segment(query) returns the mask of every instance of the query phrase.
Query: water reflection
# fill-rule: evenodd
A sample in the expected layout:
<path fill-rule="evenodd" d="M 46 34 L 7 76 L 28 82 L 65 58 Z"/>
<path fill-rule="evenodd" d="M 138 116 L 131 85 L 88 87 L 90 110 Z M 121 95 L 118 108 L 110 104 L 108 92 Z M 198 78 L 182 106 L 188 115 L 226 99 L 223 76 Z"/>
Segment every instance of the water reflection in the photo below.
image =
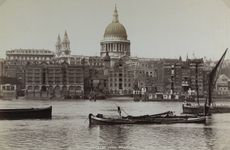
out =
<path fill-rule="evenodd" d="M 116 150 L 191 150 L 230 150 L 230 114 L 225 114 L 213 115 L 210 121 L 206 125 L 200 124 L 184 124 L 162 125 L 135 125 L 93 126 L 89 128 L 87 118 L 89 113 L 100 113 L 110 115 L 117 115 L 117 112 L 113 112 L 114 106 L 113 102 L 107 101 L 97 101 L 95 104 L 87 101 L 52 101 L 53 111 L 53 120 L 36 120 L 0 121 L 0 149 L 17 149 L 21 150 L 28 149 L 50 149 L 61 150 L 65 149 L 72 150 L 107 150 L 111 149 Z M 120 106 L 125 109 L 128 113 L 132 115 L 151 114 L 161 112 L 165 110 L 176 110 L 177 112 L 181 112 L 181 103 L 141 103 L 134 103 L 127 101 L 125 102 L 115 102 Z M 19 107 L 29 106 L 30 107 L 47 105 L 42 101 L 19 101 L 13 102 L 0 101 L 0 106 Z"/>
<path fill-rule="evenodd" d="M 209 127 L 205 127 L 203 130 L 204 135 L 205 137 L 205 141 L 208 149 L 210 150 L 214 150 L 214 143 L 216 138 L 215 131 L 213 131 L 214 129 Z"/>
<path fill-rule="evenodd" d="M 176 124 L 174 125 L 118 125 L 110 126 L 102 125 L 94 126 L 90 128 L 91 132 L 97 130 L 98 132 L 97 149 L 101 149 L 105 150 L 110 149 L 123 150 L 132 150 L 136 149 L 137 150 L 141 149 L 148 150 L 161 149 L 165 150 L 172 149 L 179 149 L 188 150 L 192 149 L 209 150 L 213 150 L 211 143 L 208 143 L 212 135 L 210 130 L 205 131 L 204 125 L 199 125 L 201 124 L 196 125 L 180 124 Z M 204 133 L 201 132 L 204 131 Z"/>
<path fill-rule="evenodd" d="M 54 149 L 61 149 L 59 148 L 68 149 L 69 145 L 73 144 L 71 139 L 71 129 L 70 129 L 65 126 L 60 127 L 60 126 L 57 128 L 51 125 L 51 126 L 46 124 L 46 121 L 42 122 L 40 122 L 41 126 L 37 126 L 37 121 L 30 123 L 25 121 L 24 125 L 17 124 L 20 122 L 14 122 L 16 125 L 17 123 L 16 128 L 7 131 L 6 134 L 1 134 L 0 139 L 0 141 L 2 141 L 1 145 L 2 147 L 0 149 L 6 149 L 7 147 L 11 150 L 13 146 L 16 149 L 32 149 L 30 150 L 37 149 L 41 149 L 45 147 L 48 147 Z"/>
<path fill-rule="evenodd" d="M 128 128 L 124 128 L 126 127 L 126 125 L 122 125 L 106 126 L 101 125 L 100 127 L 99 125 L 99 147 L 107 150 L 108 149 L 117 149 L 121 150 L 127 148 L 127 143 L 126 145 L 127 138 Z"/>

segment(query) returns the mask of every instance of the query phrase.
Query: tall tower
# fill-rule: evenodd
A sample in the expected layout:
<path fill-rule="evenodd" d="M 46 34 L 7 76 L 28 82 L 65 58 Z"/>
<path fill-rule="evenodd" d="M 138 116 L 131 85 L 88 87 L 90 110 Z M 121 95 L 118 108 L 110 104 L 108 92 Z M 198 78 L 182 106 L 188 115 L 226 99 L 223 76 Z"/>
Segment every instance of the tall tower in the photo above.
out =
<path fill-rule="evenodd" d="M 101 44 L 101 49 L 100 53 L 101 57 L 103 57 L 107 54 L 105 53 L 108 52 L 110 57 L 113 58 L 119 58 L 125 55 L 130 56 L 130 42 L 131 41 L 127 40 L 127 35 L 125 27 L 120 23 L 119 24 L 118 13 L 116 6 L 115 6 L 112 23 L 109 24 L 106 28 L 104 33 L 104 37 L 100 44 Z"/>
<path fill-rule="evenodd" d="M 104 66 L 104 75 L 108 76 L 109 74 L 109 68 L 111 67 L 110 64 L 110 57 L 107 51 L 106 54 L 103 58 Z"/>
<path fill-rule="evenodd" d="M 61 55 L 62 45 L 60 36 L 58 33 L 58 36 L 57 41 L 55 47 L 56 45 L 56 55 L 59 56 Z"/>
<path fill-rule="evenodd" d="M 70 43 L 67 32 L 66 30 L 64 36 L 62 43 L 62 50 L 65 55 L 70 55 L 71 54 L 70 47 Z"/>

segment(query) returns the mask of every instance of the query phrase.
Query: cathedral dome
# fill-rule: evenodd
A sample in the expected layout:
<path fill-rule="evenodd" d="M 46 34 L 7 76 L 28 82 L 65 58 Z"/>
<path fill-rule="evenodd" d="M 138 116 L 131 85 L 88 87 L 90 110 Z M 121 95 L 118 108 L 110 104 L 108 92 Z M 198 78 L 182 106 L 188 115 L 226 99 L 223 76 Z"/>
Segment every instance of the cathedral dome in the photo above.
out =
<path fill-rule="evenodd" d="M 113 22 L 111 23 L 106 27 L 104 35 L 105 39 L 107 37 L 114 37 L 121 38 L 126 40 L 127 39 L 127 35 L 126 30 L 124 26 L 118 22 L 117 23 Z"/>
<path fill-rule="evenodd" d="M 111 23 L 106 27 L 104 35 L 104 38 L 120 39 L 127 40 L 127 35 L 125 27 L 120 23 L 119 23 L 117 10 L 115 6 L 114 14 L 113 15 L 113 19 L 112 23 Z"/>

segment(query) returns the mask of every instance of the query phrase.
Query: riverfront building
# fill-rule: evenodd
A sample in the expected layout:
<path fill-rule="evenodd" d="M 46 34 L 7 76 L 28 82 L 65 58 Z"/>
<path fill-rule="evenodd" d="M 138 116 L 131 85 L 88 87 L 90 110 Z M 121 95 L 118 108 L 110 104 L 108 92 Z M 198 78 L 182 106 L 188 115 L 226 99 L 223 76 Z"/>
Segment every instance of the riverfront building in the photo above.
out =
<path fill-rule="evenodd" d="M 217 96 L 222 97 L 229 97 L 230 95 L 230 78 L 224 74 L 221 74 L 217 80 L 215 88 L 215 94 L 214 92 L 215 96 L 219 97 Z"/>
<path fill-rule="evenodd" d="M 180 94 L 182 90 L 181 87 L 182 89 L 182 71 L 181 67 L 182 65 L 182 61 L 177 59 L 166 59 L 168 60 L 164 60 L 163 71 L 163 81 L 164 85 L 163 90 L 164 88 L 164 93 L 169 95 L 176 94 Z"/>
<path fill-rule="evenodd" d="M 50 52 L 48 59 L 42 59 L 42 61 L 31 61 L 26 64 L 25 69 L 25 81 L 26 97 L 29 98 L 74 98 L 80 97 L 84 95 L 84 69 L 80 58 L 71 56 L 70 43 L 66 30 L 64 36 L 62 43 L 59 34 L 56 45 L 56 53 Z"/>
<path fill-rule="evenodd" d="M 0 78 L 4 76 L 4 71 L 5 73 L 4 68 L 4 63 L 5 63 L 4 59 L 0 58 Z"/>
<path fill-rule="evenodd" d="M 112 21 L 105 29 L 103 38 L 100 43 L 100 56 L 89 56 L 71 55 L 70 40 L 66 30 L 62 40 L 59 34 L 55 46 L 55 51 L 40 49 L 20 49 L 8 50 L 6 53 L 6 61 L 3 63 L 0 62 L 0 70 L 1 68 L 1 64 L 5 64 L 2 68 L 4 71 L 4 76 L 12 77 L 16 79 L 18 84 L 16 89 L 24 89 L 27 97 L 30 98 L 72 98 L 86 96 L 96 92 L 99 95 L 131 95 L 134 93 L 134 89 L 142 94 L 164 94 L 171 95 L 175 94 L 180 95 L 187 93 L 190 90 L 203 96 L 205 89 L 203 59 L 188 59 L 184 61 L 181 58 L 177 59 L 166 59 L 140 58 L 131 56 L 131 44 L 125 27 L 119 21 L 117 8 L 115 7 Z"/>
<path fill-rule="evenodd" d="M 39 97 L 46 98 L 72 98 L 80 96 L 82 96 L 84 87 L 83 69 L 81 65 L 69 64 L 66 62 L 61 63 L 57 62 L 51 63 L 44 62 L 37 64 L 32 63 L 27 65 L 25 73 L 26 77 L 26 96 L 29 98 L 41 98 Z"/>
<path fill-rule="evenodd" d="M 37 61 L 50 60 L 54 57 L 54 53 L 52 51 L 43 49 L 12 49 L 14 50 L 10 50 L 6 51 L 6 60 L 13 61 L 21 61 L 25 62 L 30 61 Z"/>
<path fill-rule="evenodd" d="M 28 63 L 35 62 L 39 62 L 51 60 L 54 56 L 54 54 L 52 51 L 43 49 L 12 49 L 14 50 L 10 50 L 6 51 L 6 61 L 5 59 L 3 70 L 4 68 L 4 76 L 6 77 L 15 78 L 13 79 L 17 80 L 17 90 L 20 90 L 25 88 L 25 72 L 26 66 Z"/>

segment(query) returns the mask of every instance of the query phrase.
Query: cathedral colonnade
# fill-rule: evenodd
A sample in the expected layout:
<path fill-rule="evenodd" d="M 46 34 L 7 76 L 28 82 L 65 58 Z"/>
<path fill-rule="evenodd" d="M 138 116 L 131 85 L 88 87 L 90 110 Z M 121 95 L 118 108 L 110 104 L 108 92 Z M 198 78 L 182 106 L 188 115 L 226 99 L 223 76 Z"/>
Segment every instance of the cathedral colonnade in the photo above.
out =
<path fill-rule="evenodd" d="M 130 56 L 130 43 L 128 41 L 112 42 L 114 41 L 108 42 L 109 41 L 105 42 L 101 42 L 101 55 L 102 57 L 105 56 L 106 52 L 109 52 L 111 57 L 112 56 L 115 54 L 115 56 L 119 57 L 125 55 Z"/>

